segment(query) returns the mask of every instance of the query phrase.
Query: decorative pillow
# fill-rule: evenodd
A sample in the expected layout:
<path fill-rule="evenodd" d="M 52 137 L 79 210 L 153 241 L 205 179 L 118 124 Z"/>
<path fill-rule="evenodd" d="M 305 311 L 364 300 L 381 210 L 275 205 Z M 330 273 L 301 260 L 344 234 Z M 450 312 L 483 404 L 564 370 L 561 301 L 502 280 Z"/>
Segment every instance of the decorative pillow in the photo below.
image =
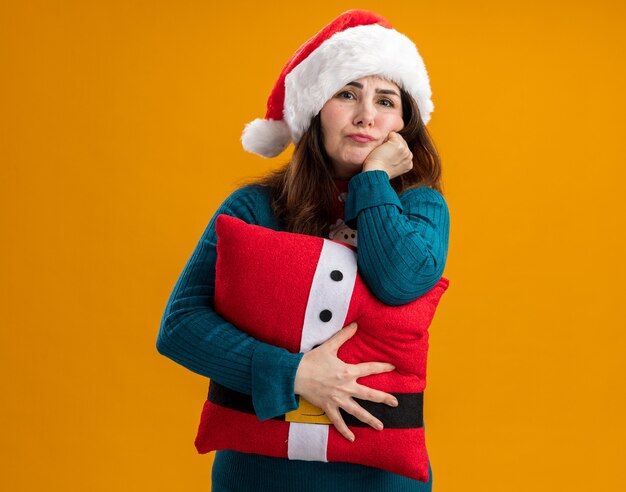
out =
<path fill-rule="evenodd" d="M 442 277 L 432 289 L 417 300 L 401 306 L 389 306 L 378 300 L 365 285 L 357 271 L 356 249 L 351 245 L 323 238 L 268 229 L 222 214 L 216 220 L 217 250 L 215 309 L 226 319 L 255 338 L 296 353 L 309 351 L 353 321 L 358 321 L 358 330 L 339 350 L 337 357 L 350 364 L 371 361 L 390 362 L 397 368 L 393 371 L 360 378 L 359 383 L 393 394 L 400 401 L 396 408 L 380 403 L 356 400 L 384 423 L 384 430 L 377 431 L 342 410 L 342 415 L 357 439 L 351 443 L 339 433 L 320 409 L 300 398 L 299 409 L 277 418 L 260 421 L 255 414 L 251 397 L 231 390 L 211 380 L 208 398 L 204 404 L 195 444 L 199 453 L 225 449 L 291 459 L 350 462 L 377 467 L 421 481 L 428 482 L 428 460 L 423 423 L 423 393 L 426 383 L 426 367 L 428 344 L 428 330 L 441 296 L 450 282 Z"/>

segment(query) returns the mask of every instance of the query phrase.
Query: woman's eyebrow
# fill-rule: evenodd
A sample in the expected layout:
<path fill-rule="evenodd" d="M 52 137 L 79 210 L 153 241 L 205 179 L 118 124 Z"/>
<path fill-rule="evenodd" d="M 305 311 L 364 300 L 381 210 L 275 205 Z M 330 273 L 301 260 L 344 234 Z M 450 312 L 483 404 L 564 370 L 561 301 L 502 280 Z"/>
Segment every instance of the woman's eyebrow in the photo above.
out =
<path fill-rule="evenodd" d="M 376 94 L 394 95 L 398 97 L 400 97 L 400 96 L 396 91 L 389 89 L 376 89 Z M 346 85 L 355 87 L 361 89 L 363 88 L 363 85 L 357 82 L 351 82 L 347 84 Z"/>
<path fill-rule="evenodd" d="M 400 97 L 400 96 L 396 91 L 388 89 L 376 89 L 375 93 L 381 94 L 394 95 L 398 97 Z"/>

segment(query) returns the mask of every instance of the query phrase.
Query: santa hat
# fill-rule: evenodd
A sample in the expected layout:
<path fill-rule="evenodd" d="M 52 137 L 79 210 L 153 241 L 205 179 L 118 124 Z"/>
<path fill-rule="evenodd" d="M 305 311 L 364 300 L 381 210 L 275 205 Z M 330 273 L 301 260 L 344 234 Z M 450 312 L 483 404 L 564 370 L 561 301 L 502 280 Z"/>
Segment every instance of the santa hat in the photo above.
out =
<path fill-rule="evenodd" d="M 284 67 L 268 99 L 265 119 L 258 118 L 247 124 L 241 138 L 244 149 L 267 158 L 277 156 L 292 142 L 297 143 L 308 128 L 312 120 L 334 93 L 346 84 L 364 76 L 377 75 L 390 79 L 410 94 L 416 100 L 423 123 L 427 123 L 434 108 L 428 76 L 424 63 L 413 42 L 404 35 L 393 29 L 387 20 L 376 14 L 365 10 L 349 10 L 339 16 L 299 48 Z"/>

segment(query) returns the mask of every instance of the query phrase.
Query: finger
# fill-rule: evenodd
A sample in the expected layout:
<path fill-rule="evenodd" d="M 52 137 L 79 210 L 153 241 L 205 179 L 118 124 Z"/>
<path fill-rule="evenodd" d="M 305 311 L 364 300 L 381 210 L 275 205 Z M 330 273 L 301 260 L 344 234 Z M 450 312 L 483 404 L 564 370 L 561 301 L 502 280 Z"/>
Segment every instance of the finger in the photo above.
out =
<path fill-rule="evenodd" d="M 389 137 L 389 139 L 404 145 L 408 144 L 407 143 L 403 136 L 399 133 L 394 131 L 395 132 L 390 132 L 388 139 Z"/>
<path fill-rule="evenodd" d="M 383 430 L 383 425 L 381 421 L 372 415 L 351 399 L 351 403 L 346 405 L 342 405 L 343 409 L 361 421 L 369 425 L 377 430 Z"/>
<path fill-rule="evenodd" d="M 328 340 L 324 344 L 332 350 L 336 352 L 344 343 L 354 335 L 357 329 L 357 325 L 356 322 L 353 322 L 348 325 L 339 331 Z"/>
<path fill-rule="evenodd" d="M 351 442 L 354 442 L 355 438 L 354 434 L 353 434 L 345 423 L 337 407 L 333 407 L 326 410 L 326 414 L 329 418 L 339 433 Z"/>
<path fill-rule="evenodd" d="M 394 407 L 398 407 L 398 401 L 393 395 L 361 385 L 357 385 L 357 389 L 352 396 L 364 400 L 366 400 L 378 403 L 384 403 L 390 406 Z"/>
<path fill-rule="evenodd" d="M 390 141 L 394 143 L 398 143 L 404 140 L 401 135 L 397 132 L 396 131 L 393 131 L 389 132 L 386 139 L 385 138 L 385 142 Z"/>
<path fill-rule="evenodd" d="M 380 362 L 365 362 L 365 363 L 354 364 L 358 374 L 357 377 L 361 377 L 366 376 L 372 374 L 376 374 L 393 371 L 396 368 L 392 364 Z"/>

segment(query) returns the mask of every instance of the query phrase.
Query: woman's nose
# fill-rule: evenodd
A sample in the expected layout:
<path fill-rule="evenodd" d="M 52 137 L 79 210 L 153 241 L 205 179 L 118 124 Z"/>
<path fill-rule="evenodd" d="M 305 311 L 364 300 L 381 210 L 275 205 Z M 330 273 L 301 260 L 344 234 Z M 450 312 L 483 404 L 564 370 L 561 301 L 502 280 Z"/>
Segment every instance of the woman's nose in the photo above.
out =
<path fill-rule="evenodd" d="M 364 101 L 357 105 L 357 111 L 354 118 L 353 123 L 358 126 L 369 126 L 374 123 L 376 115 L 376 111 L 375 107 L 373 103 L 368 101 Z"/>

